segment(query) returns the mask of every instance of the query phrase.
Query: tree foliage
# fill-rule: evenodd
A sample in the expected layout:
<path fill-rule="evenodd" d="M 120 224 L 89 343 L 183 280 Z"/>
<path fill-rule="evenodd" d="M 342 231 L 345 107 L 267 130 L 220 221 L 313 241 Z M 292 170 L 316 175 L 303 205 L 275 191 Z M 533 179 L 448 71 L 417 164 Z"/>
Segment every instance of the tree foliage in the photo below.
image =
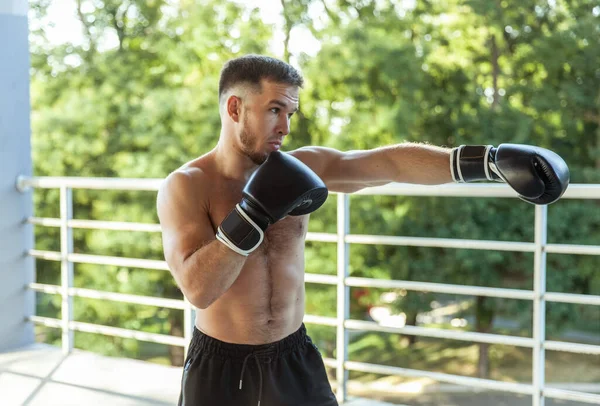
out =
<path fill-rule="evenodd" d="M 600 6 L 592 0 L 546 2 L 540 0 L 510 1 L 461 0 L 404 2 L 360 0 L 284 0 L 282 4 L 283 55 L 273 55 L 296 62 L 306 78 L 299 113 L 286 143 L 288 149 L 314 143 L 346 150 L 371 148 L 405 141 L 422 142 L 451 147 L 462 144 L 528 143 L 547 147 L 561 154 L 570 165 L 573 183 L 600 183 Z M 211 149 L 219 135 L 217 95 L 219 69 L 228 58 L 248 53 L 271 53 L 269 46 L 277 28 L 264 23 L 259 12 L 234 1 L 78 0 L 76 12 L 82 30 L 71 43 L 49 43 L 46 30 L 48 0 L 31 1 L 31 63 L 33 158 L 35 175 L 162 178 L 181 164 Z M 533 242 L 534 207 L 513 199 L 420 198 L 352 196 L 351 233 Z M 532 289 L 533 258 L 532 254 L 374 245 L 351 246 L 351 272 L 356 276 L 527 289 Z M 169 273 L 106 266 L 76 265 L 75 285 L 126 293 L 182 297 Z M 76 306 L 75 319 L 181 336 L 182 315 L 175 311 L 81 300 Z M 76 191 L 75 217 L 142 222 L 157 222 L 152 193 Z M 600 244 L 600 213 L 595 202 L 563 200 L 549 207 L 549 242 L 585 244 Z M 159 235 L 98 231 L 75 232 L 76 251 L 142 258 L 163 258 Z M 469 302 L 462 315 L 474 321 L 466 328 L 486 332 L 507 331 L 494 323 L 500 318 L 516 321 L 511 334 L 531 335 L 531 303 L 485 298 L 461 298 Z M 597 257 L 548 255 L 548 291 L 600 294 Z M 600 313 L 591 306 L 550 305 L 547 316 L 549 338 L 572 328 L 599 330 Z M 418 324 L 418 315 L 431 310 L 432 301 L 457 301 L 457 297 L 400 291 L 392 307 L 407 314 L 407 323 Z M 152 350 L 137 343 L 87 336 L 79 344 L 86 349 L 144 357 Z M 334 244 L 307 244 L 307 272 L 335 272 L 336 250 Z M 308 285 L 307 312 L 331 315 L 335 310 L 335 289 Z M 297 27 L 307 27 L 322 46 L 315 55 L 290 50 L 290 38 Z M 335 232 L 335 201 L 331 201 L 310 220 L 311 231 Z M 366 318 L 365 308 L 382 303 L 379 290 L 353 294 L 352 317 Z M 35 192 L 37 217 L 57 216 L 58 192 Z M 58 250 L 56 230 L 37 229 L 37 248 Z M 56 265 L 38 260 L 38 279 L 58 283 Z M 39 313 L 58 314 L 59 299 L 40 294 Z M 312 329 L 322 348 L 333 351 L 330 329 Z M 487 346 L 481 346 L 479 375 L 488 376 Z M 180 364 L 182 354 L 172 349 L 170 363 Z"/>

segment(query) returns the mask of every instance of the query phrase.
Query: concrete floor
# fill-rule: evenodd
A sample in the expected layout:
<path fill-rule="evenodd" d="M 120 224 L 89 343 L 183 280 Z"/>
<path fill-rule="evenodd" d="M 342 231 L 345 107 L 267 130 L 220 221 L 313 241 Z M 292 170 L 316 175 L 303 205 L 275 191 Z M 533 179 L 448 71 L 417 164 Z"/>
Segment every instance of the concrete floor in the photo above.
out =
<path fill-rule="evenodd" d="M 107 357 L 88 352 L 76 350 L 68 356 L 64 356 L 59 348 L 42 344 L 35 344 L 25 348 L 0 354 L 0 405 L 5 406 L 116 406 L 173 406 L 177 404 L 181 374 L 181 368 L 164 366 L 137 360 Z M 343 405 L 352 406 L 390 406 L 390 404 L 366 399 L 353 399 Z"/>
<path fill-rule="evenodd" d="M 25 348 L 0 354 L 0 406 L 176 406 L 179 393 L 181 368 L 164 366 L 137 360 L 107 357 L 85 351 L 77 350 L 65 357 L 59 348 L 43 344 L 35 344 Z M 377 394 L 373 394 L 373 386 L 363 387 L 356 382 L 350 382 L 348 391 L 359 396 L 378 398 L 383 401 L 361 398 L 356 398 L 346 402 L 343 406 L 391 406 L 401 404 L 415 406 L 479 406 L 487 404 L 499 406 L 532 406 L 532 397 L 490 391 L 482 392 L 454 385 L 425 382 L 424 387 L 413 393 L 407 388 L 393 387 L 385 388 L 379 381 Z M 600 384 L 570 385 L 565 384 L 562 389 L 577 390 L 592 393 L 600 393 Z M 585 403 L 547 399 L 546 406 L 585 406 Z M 414 380 L 412 390 L 421 380 Z"/>

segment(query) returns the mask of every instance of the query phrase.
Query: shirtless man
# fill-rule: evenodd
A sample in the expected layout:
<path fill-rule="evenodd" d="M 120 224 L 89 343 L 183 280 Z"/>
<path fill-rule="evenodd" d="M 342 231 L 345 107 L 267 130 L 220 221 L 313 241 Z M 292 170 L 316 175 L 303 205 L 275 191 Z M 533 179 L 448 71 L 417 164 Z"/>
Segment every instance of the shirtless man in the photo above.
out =
<path fill-rule="evenodd" d="M 484 180 L 507 182 L 525 200 L 537 204 L 548 204 L 558 199 L 565 191 L 569 178 L 568 168 L 559 155 L 545 149 L 523 145 L 503 144 L 496 148 L 489 146 L 466 146 L 450 149 L 427 145 L 407 143 L 368 150 L 343 152 L 328 148 L 312 146 L 284 153 L 279 150 L 290 129 L 290 120 L 298 106 L 303 79 L 297 70 L 282 61 L 264 56 L 248 55 L 228 61 L 222 69 L 219 87 L 219 101 L 222 126 L 218 143 L 210 152 L 185 164 L 166 178 L 158 193 L 157 208 L 162 229 L 165 258 L 178 285 L 186 297 L 197 309 L 194 333 L 184 367 L 179 405 L 202 406 L 291 405 L 329 406 L 338 404 L 329 384 L 320 354 L 307 335 L 304 325 L 304 242 L 310 213 L 321 205 L 330 191 L 350 193 L 367 187 L 396 182 L 430 184 Z"/>

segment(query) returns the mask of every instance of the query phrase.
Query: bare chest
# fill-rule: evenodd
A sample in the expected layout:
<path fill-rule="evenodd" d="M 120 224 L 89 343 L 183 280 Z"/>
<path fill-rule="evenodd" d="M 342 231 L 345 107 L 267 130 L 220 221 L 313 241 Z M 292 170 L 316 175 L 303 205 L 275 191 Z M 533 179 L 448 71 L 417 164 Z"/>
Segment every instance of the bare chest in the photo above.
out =
<path fill-rule="evenodd" d="M 306 234 L 309 216 L 289 216 L 272 225 L 266 230 L 263 242 L 257 251 L 270 254 L 284 253 L 285 251 L 295 247 L 304 240 Z M 242 185 L 229 184 L 225 183 L 216 188 L 209 200 L 209 215 L 215 232 L 219 225 L 240 201 L 242 197 Z"/>

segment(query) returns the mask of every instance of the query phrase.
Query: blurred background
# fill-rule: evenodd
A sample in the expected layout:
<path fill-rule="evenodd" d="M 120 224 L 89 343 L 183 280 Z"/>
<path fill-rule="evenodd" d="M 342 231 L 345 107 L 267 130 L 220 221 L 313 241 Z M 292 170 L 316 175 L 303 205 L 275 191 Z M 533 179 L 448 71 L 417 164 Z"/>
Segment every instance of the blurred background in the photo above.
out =
<path fill-rule="evenodd" d="M 217 90 L 220 67 L 230 58 L 253 52 L 281 58 L 300 69 L 306 81 L 284 150 L 312 144 L 347 150 L 371 148 L 404 141 L 424 142 L 438 145 L 525 143 L 549 148 L 561 155 L 571 167 L 571 183 L 600 183 L 600 3 L 596 0 L 474 0 L 470 1 L 352 0 L 103 0 L 30 0 L 31 112 L 34 176 L 162 178 L 187 161 L 209 151 L 217 141 L 220 127 Z M 534 207 L 514 199 L 377 196 L 351 196 L 350 232 L 358 234 L 520 241 L 534 241 Z M 476 250 L 351 244 L 349 273 L 353 276 L 532 290 L 533 286 L 533 254 Z M 532 302 L 388 289 L 351 288 L 351 318 L 400 326 L 409 325 L 532 337 Z M 532 350 L 525 348 L 383 333 L 351 332 L 348 350 L 351 360 L 513 382 L 531 383 Z M 183 337 L 183 311 L 74 297 L 74 320 Z M 168 271 L 75 263 L 74 286 L 99 290 L 180 299 L 182 295 Z M 154 192 L 73 190 L 74 218 L 157 223 Z M 160 233 L 73 229 L 74 251 L 80 253 L 163 260 Z M 598 201 L 564 200 L 548 207 L 548 243 L 600 244 L 600 210 Z M 600 260 L 594 255 L 547 254 L 547 291 L 600 295 Z M 600 345 L 600 307 L 548 302 L 546 315 L 547 339 Z M 182 366 L 184 348 L 75 331 L 75 347 L 109 356 L 134 358 L 167 365 Z M 546 355 L 546 382 L 600 383 L 600 356 L 549 351 Z M 306 253 L 306 272 L 336 275 L 336 243 L 308 242 Z M 336 286 L 306 284 L 307 314 L 336 317 Z M 311 217 L 309 232 L 336 232 L 336 196 L 331 196 L 325 206 Z M 34 190 L 35 217 L 59 217 L 59 190 Z M 335 357 L 336 328 L 309 324 L 308 330 L 325 357 Z M 35 249 L 60 251 L 60 229 L 35 227 Z M 61 296 L 37 292 L 36 315 L 60 318 Z M 398 385 L 411 383 L 411 379 L 351 371 L 350 380 L 365 384 Z M 36 259 L 37 283 L 60 284 L 60 263 Z M 61 346 L 61 330 L 36 325 L 36 341 Z M 379 396 L 390 402 L 409 402 L 410 389 L 404 394 Z"/>

